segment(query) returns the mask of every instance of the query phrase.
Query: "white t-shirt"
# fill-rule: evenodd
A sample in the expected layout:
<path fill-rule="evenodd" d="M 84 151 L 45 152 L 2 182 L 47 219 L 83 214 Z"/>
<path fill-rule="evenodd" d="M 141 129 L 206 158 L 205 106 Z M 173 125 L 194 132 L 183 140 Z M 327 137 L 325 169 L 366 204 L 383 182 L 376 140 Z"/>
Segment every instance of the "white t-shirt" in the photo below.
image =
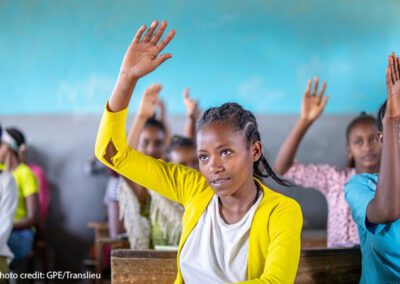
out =
<path fill-rule="evenodd" d="M 182 249 L 180 256 L 180 266 L 182 275 L 185 283 L 193 284 L 220 283 L 243 281 L 247 279 L 247 270 L 248 242 L 252 221 L 256 210 L 262 198 L 262 193 L 260 190 L 256 202 L 239 222 L 232 224 L 226 224 L 220 215 L 218 197 L 214 196 L 186 241 Z"/>
<path fill-rule="evenodd" d="M 16 207 L 17 206 L 18 194 L 16 182 L 10 173 L 6 171 L 2 171 L 0 174 L 0 256 L 4 256 L 7 257 L 9 262 L 11 261 L 14 256 L 10 250 L 7 244 L 13 226 Z"/>

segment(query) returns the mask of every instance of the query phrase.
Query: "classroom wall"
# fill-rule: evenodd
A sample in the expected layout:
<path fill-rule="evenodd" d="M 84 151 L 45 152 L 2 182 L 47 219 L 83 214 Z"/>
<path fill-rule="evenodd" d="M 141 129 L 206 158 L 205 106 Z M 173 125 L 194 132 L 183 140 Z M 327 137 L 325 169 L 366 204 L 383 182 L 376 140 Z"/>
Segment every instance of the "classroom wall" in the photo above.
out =
<path fill-rule="evenodd" d="M 317 75 L 328 82 L 328 94 L 332 97 L 325 112 L 333 114 L 348 114 L 365 110 L 374 112 L 385 97 L 384 75 L 387 55 L 392 51 L 400 51 L 400 21 L 398 15 L 400 2 L 392 0 L 319 1 L 273 0 L 218 0 L 189 1 L 177 0 L 166 1 L 96 0 L 74 1 L 27 0 L 23 1 L 0 0 L 0 52 L 2 60 L 0 66 L 0 114 L 87 113 L 99 113 L 111 91 L 124 53 L 139 26 L 144 23 L 149 25 L 153 19 L 167 19 L 178 34 L 165 51 L 173 53 L 173 58 L 139 84 L 136 93 L 141 94 L 145 87 L 156 81 L 164 85 L 163 95 L 171 113 L 183 114 L 184 110 L 181 101 L 181 91 L 186 86 L 190 86 L 194 98 L 201 98 L 203 108 L 229 100 L 241 102 L 260 114 L 294 114 L 298 112 L 302 94 L 308 78 Z"/>
<path fill-rule="evenodd" d="M 30 146 L 29 159 L 35 162 L 43 167 L 49 180 L 51 188 L 51 206 L 48 221 L 50 256 L 52 269 L 78 271 L 82 268 L 82 260 L 88 256 L 89 247 L 93 239 L 93 232 L 87 228 L 87 223 L 91 221 L 105 221 L 106 208 L 103 204 L 103 199 L 107 178 L 100 176 L 88 176 L 83 169 L 93 154 L 94 142 L 101 115 L 26 115 L 24 116 L 1 116 L 2 125 L 16 126 L 25 132 Z M 343 166 L 345 162 L 345 128 L 352 116 L 339 116 L 325 115 L 308 132 L 302 144 L 297 157 L 300 162 L 315 162 L 328 163 L 339 166 Z M 285 189 L 273 186 L 286 194 L 294 198 L 301 204 L 304 216 L 304 229 L 324 229 L 326 225 L 327 210 L 325 198 L 316 190 L 295 188 Z M 280 145 L 297 118 L 296 116 L 259 116 L 260 130 L 269 161 L 273 161 Z M 183 116 L 173 116 L 169 119 L 174 133 L 180 133 L 183 126 Z"/>

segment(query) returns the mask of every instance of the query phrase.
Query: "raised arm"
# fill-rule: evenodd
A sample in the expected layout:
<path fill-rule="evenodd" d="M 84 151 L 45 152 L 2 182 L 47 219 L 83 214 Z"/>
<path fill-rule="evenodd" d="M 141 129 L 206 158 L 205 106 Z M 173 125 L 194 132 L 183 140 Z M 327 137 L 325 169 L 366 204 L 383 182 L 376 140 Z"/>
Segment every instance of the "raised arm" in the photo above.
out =
<path fill-rule="evenodd" d="M 145 27 L 140 28 L 127 51 L 123 60 L 119 77 L 111 97 L 101 119 L 95 145 L 95 154 L 98 159 L 107 166 L 121 175 L 148 189 L 153 190 L 168 198 L 183 204 L 187 203 L 191 197 L 208 186 L 204 177 L 198 172 L 181 165 L 171 164 L 164 161 L 147 156 L 137 151 L 128 145 L 125 129 L 129 102 L 135 85 L 138 79 L 152 71 L 172 55 L 158 55 L 173 37 L 175 32 L 171 31 L 163 40 L 159 42 L 167 23 L 163 21 L 160 27 L 156 30 L 157 22 L 153 23 L 147 32 L 143 35 Z"/>
<path fill-rule="evenodd" d="M 324 95 L 326 88 L 326 83 L 324 82 L 320 91 L 318 93 L 319 77 L 315 78 L 314 86 L 312 88 L 312 79 L 309 80 L 303 97 L 301 114 L 299 119 L 280 149 L 277 156 L 274 167 L 276 173 L 282 175 L 286 173 L 292 165 L 296 152 L 303 137 L 307 130 L 322 113 L 329 97 Z"/>
<path fill-rule="evenodd" d="M 142 96 L 137 114 L 135 116 L 128 134 L 127 142 L 130 147 L 134 149 L 137 149 L 141 132 L 147 120 L 153 116 L 158 106 L 160 101 L 159 94 L 162 88 L 160 84 L 153 84 L 145 90 L 145 92 Z"/>
<path fill-rule="evenodd" d="M 183 136 L 194 139 L 196 135 L 196 121 L 198 117 L 198 103 L 190 97 L 188 88 L 185 88 L 183 92 L 183 98 L 186 110 L 186 117 L 184 129 L 183 134 Z"/>
<path fill-rule="evenodd" d="M 400 218 L 400 138 L 400 60 L 394 53 L 389 57 L 388 66 L 386 70 L 386 82 L 388 95 L 387 100 L 386 112 L 383 121 L 383 137 L 382 158 L 380 168 L 380 174 L 375 196 L 369 204 L 367 208 L 367 218 L 369 222 L 376 224 L 390 223 Z"/>
<path fill-rule="evenodd" d="M 167 25 L 167 21 L 162 21 L 157 31 L 155 31 L 158 26 L 158 22 L 154 21 L 144 35 L 146 29 L 145 25 L 141 26 L 137 32 L 131 44 L 127 50 L 122 63 L 118 79 L 108 104 L 108 109 L 113 112 L 118 112 L 128 107 L 132 94 L 138 80 L 154 70 L 165 61 L 173 56 L 170 54 L 164 54 L 160 55 L 160 53 L 174 37 L 175 31 L 171 30 L 163 40 L 159 41 L 165 30 Z"/>

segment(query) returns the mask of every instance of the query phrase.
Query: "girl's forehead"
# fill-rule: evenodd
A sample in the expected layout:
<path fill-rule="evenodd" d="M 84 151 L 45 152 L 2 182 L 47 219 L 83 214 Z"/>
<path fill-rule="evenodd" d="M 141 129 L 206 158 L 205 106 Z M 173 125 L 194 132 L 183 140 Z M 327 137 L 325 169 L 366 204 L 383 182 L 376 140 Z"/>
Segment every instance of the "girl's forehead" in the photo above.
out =
<path fill-rule="evenodd" d="M 368 122 L 360 122 L 352 127 L 349 134 L 351 135 L 358 134 L 367 134 L 373 132 L 378 132 L 378 129 L 376 125 L 372 123 Z"/>
<path fill-rule="evenodd" d="M 202 127 L 199 131 L 197 135 L 197 148 L 200 149 L 206 146 L 210 148 L 215 147 L 219 145 L 235 145 L 239 146 L 240 145 L 245 144 L 244 136 L 242 131 L 235 130 L 233 126 L 228 124 L 214 123 L 215 124 L 206 125 Z"/>

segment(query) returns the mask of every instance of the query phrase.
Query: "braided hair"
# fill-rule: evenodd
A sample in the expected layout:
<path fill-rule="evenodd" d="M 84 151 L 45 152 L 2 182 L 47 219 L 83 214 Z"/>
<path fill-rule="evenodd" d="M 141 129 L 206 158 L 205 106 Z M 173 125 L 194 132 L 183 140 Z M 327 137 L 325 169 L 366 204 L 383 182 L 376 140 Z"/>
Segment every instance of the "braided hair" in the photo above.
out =
<path fill-rule="evenodd" d="M 240 105 L 236 103 L 226 103 L 219 107 L 214 107 L 210 108 L 204 112 L 198 122 L 197 128 L 197 132 L 205 125 L 215 122 L 227 122 L 231 123 L 235 131 L 241 131 L 245 136 L 247 145 L 245 146 L 248 148 L 254 143 L 258 141 L 261 142 L 261 138 L 258 129 L 258 125 L 255 116 L 250 111 L 246 110 Z M 271 177 L 276 182 L 281 185 L 288 186 L 291 184 L 287 181 L 280 178 L 274 172 L 263 154 L 262 154 L 259 160 L 254 162 L 253 167 L 254 177 L 260 179 Z M 264 173 L 261 169 L 262 166 L 264 169 Z"/>
<path fill-rule="evenodd" d="M 370 115 L 363 111 L 356 117 L 350 122 L 346 129 L 346 140 L 348 145 L 351 131 L 357 126 L 363 124 L 369 124 L 378 127 L 378 122 L 377 120 L 374 116 Z M 348 159 L 347 166 L 352 168 L 355 167 L 355 162 L 354 158 Z"/>

